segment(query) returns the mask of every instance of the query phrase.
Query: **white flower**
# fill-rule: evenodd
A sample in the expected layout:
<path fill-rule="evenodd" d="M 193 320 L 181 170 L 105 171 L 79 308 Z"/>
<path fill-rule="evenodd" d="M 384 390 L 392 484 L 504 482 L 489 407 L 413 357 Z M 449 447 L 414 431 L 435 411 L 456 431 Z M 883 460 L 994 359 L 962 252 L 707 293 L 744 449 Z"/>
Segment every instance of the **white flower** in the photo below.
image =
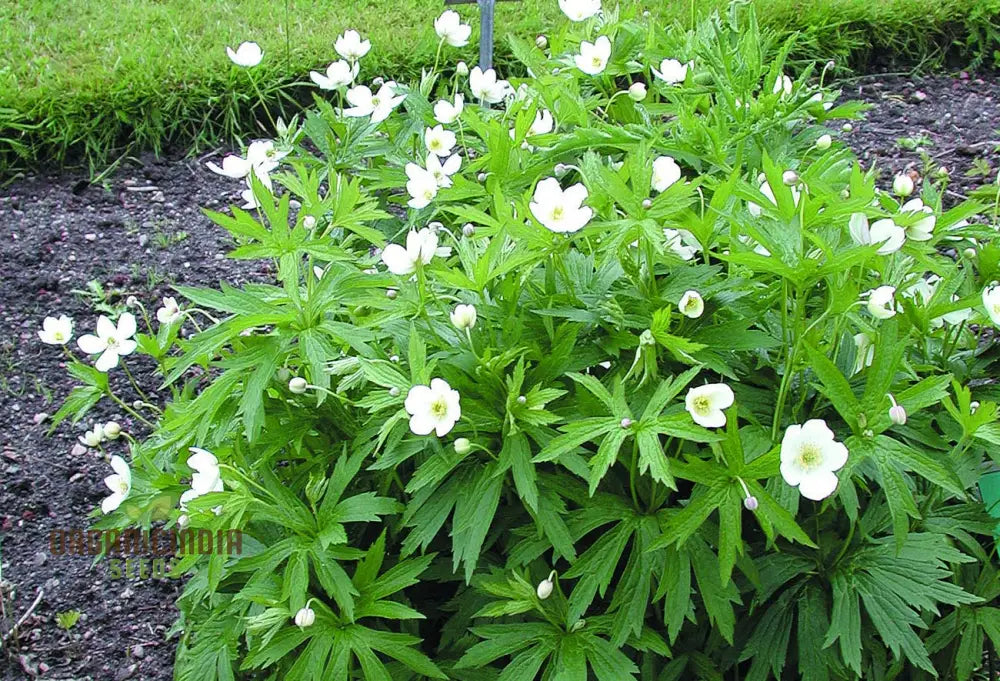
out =
<path fill-rule="evenodd" d="M 112 493 L 101 502 L 102 513 L 108 514 L 116 510 L 128 496 L 131 490 L 132 478 L 130 469 L 126 462 L 119 456 L 111 456 L 110 464 L 115 473 L 106 477 L 104 483 Z"/>
<path fill-rule="evenodd" d="M 95 424 L 93 428 L 85 432 L 83 436 L 78 437 L 78 440 L 84 445 L 88 447 L 95 448 L 99 446 L 104 439 L 104 435 L 103 426 L 100 424 Z"/>
<path fill-rule="evenodd" d="M 131 313 L 126 312 L 120 316 L 116 326 L 106 316 L 102 315 L 98 319 L 96 327 L 96 335 L 87 334 L 80 337 L 77 342 L 80 349 L 87 354 L 100 354 L 95 364 L 95 368 L 102 372 L 106 372 L 118 365 L 119 357 L 130 354 L 136 349 L 137 344 L 132 338 L 136 332 L 136 319 Z"/>
<path fill-rule="evenodd" d="M 893 182 L 893 190 L 898 196 L 907 197 L 913 193 L 915 186 L 913 179 L 906 173 L 895 175 Z"/>
<path fill-rule="evenodd" d="M 52 345 L 64 345 L 72 338 L 73 322 L 67 315 L 61 315 L 57 318 L 49 316 L 43 320 L 42 329 L 37 332 L 41 342 Z"/>
<path fill-rule="evenodd" d="M 984 288 L 982 295 L 983 304 L 987 314 L 991 320 L 995 325 L 1000 326 L 1000 285 L 994 285 Z"/>
<path fill-rule="evenodd" d="M 452 155 L 445 160 L 443 164 L 439 158 L 434 153 L 429 153 L 426 158 L 425 163 L 426 170 L 433 175 L 437 183 L 438 187 L 450 187 L 452 183 L 450 176 L 455 174 L 461 168 L 461 157 L 457 154 Z"/>
<path fill-rule="evenodd" d="M 327 69 L 325 75 L 316 71 L 310 71 L 310 78 L 320 89 L 327 90 L 335 90 L 350 85 L 358 75 L 359 69 L 359 64 L 355 61 L 353 65 L 343 60 L 339 60 L 330 64 Z"/>
<path fill-rule="evenodd" d="M 571 21 L 578 22 L 583 21 L 599 13 L 601 9 L 601 4 L 600 0 L 559 0 L 559 6 L 562 11 Z"/>
<path fill-rule="evenodd" d="M 611 54 L 611 43 L 608 37 L 604 36 L 600 36 L 593 44 L 586 41 L 581 42 L 580 49 L 580 54 L 574 56 L 574 60 L 578 68 L 585 73 L 591 75 L 597 75 L 603 72 L 606 67 Z"/>
<path fill-rule="evenodd" d="M 335 50 L 343 58 L 353 62 L 358 60 L 365 56 L 371 48 L 370 41 L 366 40 L 362 41 L 360 34 L 354 30 L 349 30 L 338 37 L 335 43 Z"/>
<path fill-rule="evenodd" d="M 308 627 L 314 624 L 316 618 L 315 613 L 310 607 L 303 607 L 295 613 L 294 620 L 295 624 L 300 627 Z"/>
<path fill-rule="evenodd" d="M 360 85 L 349 89 L 346 94 L 346 100 L 353 106 L 344 110 L 343 114 L 348 117 L 359 117 L 370 116 L 373 123 L 384 121 L 400 103 L 405 99 L 406 95 L 396 95 L 396 82 L 388 81 L 383 83 L 376 94 L 372 93 L 371 89 L 366 86 Z"/>
<path fill-rule="evenodd" d="M 569 233 L 579 231 L 593 218 L 593 210 L 582 203 L 588 198 L 588 192 L 585 186 L 579 183 L 563 190 L 556 178 L 546 178 L 536 185 L 533 200 L 529 205 L 532 215 L 546 228 L 557 233 Z"/>
<path fill-rule="evenodd" d="M 241 193 L 241 197 L 244 202 L 241 208 L 248 209 L 254 209 L 259 207 L 259 203 L 257 197 L 254 192 L 252 178 L 250 174 L 245 179 L 246 187 Z M 268 193 L 273 193 L 273 186 L 269 174 L 263 174 L 259 171 L 254 171 L 253 176 L 256 176 Z"/>
<path fill-rule="evenodd" d="M 528 136 L 542 135 L 550 133 L 554 128 L 554 121 L 551 112 L 545 109 L 541 109 L 536 112 L 536 116 L 528 131 Z"/>
<path fill-rule="evenodd" d="M 413 163 L 408 163 L 405 167 L 405 171 L 408 177 L 406 188 L 411 197 L 407 204 L 412 208 L 419 209 L 426 207 L 436 197 L 438 189 L 438 180 L 432 172 L 425 168 Z"/>
<path fill-rule="evenodd" d="M 405 248 L 397 244 L 390 244 L 385 247 L 381 256 L 383 262 L 393 274 L 400 275 L 412 274 L 416 269 L 418 263 L 429 264 L 437 251 L 438 245 L 438 236 L 434 231 L 428 228 L 424 228 L 419 231 L 410 231 L 407 235 Z"/>
<path fill-rule="evenodd" d="M 666 245 L 671 250 L 683 260 L 687 261 L 692 260 L 700 249 L 698 245 L 686 245 L 692 243 L 697 244 L 695 237 L 688 230 L 677 230 L 668 228 L 664 228 L 663 232 L 667 240 Z"/>
<path fill-rule="evenodd" d="M 259 64 L 262 60 L 263 54 L 259 45 L 254 42 L 242 42 L 235 51 L 230 47 L 226 47 L 227 54 L 232 62 L 239 66 L 247 68 L 253 67 Z"/>
<path fill-rule="evenodd" d="M 187 466 L 195 471 L 192 475 L 190 489 L 184 492 L 180 498 L 180 507 L 185 510 L 187 502 L 208 493 L 223 491 L 224 487 L 217 458 L 211 452 L 197 447 L 190 447 L 189 451 L 193 454 L 187 459 Z"/>
<path fill-rule="evenodd" d="M 164 297 L 162 300 L 163 306 L 157 309 L 156 316 L 158 321 L 162 324 L 170 324 L 181 318 L 182 313 L 174 297 Z"/>
<path fill-rule="evenodd" d="M 456 143 L 456 137 L 454 133 L 445 129 L 441 124 L 433 128 L 426 128 L 424 136 L 425 145 L 428 151 L 438 156 L 445 157 L 450 155 L 452 149 Z"/>
<path fill-rule="evenodd" d="M 470 329 L 475 326 L 477 319 L 477 311 L 474 305 L 468 304 L 458 304 L 450 316 L 452 324 L 458 329 Z"/>
<path fill-rule="evenodd" d="M 470 89 L 475 97 L 488 103 L 497 103 L 503 100 L 511 88 L 507 80 L 498 80 L 495 70 L 491 68 L 483 72 L 478 66 L 473 68 L 469 76 L 469 83 Z"/>
<path fill-rule="evenodd" d="M 654 160 L 651 181 L 651 185 L 654 190 L 658 192 L 663 192 L 675 183 L 681 178 L 681 169 L 672 157 L 666 156 L 660 156 Z"/>
<path fill-rule="evenodd" d="M 759 192 L 769 199 L 772 204 L 776 206 L 777 202 L 773 191 L 766 179 L 760 186 Z M 762 208 L 757 204 L 753 202 L 748 202 L 748 211 L 755 217 L 759 217 L 762 213 Z M 800 197 L 800 190 L 793 185 L 790 189 L 794 203 L 797 207 Z"/>
<path fill-rule="evenodd" d="M 867 308 L 872 315 L 879 319 L 888 319 L 892 317 L 896 314 L 894 294 L 896 290 L 894 286 L 882 285 L 861 295 L 868 297 Z"/>
<path fill-rule="evenodd" d="M 438 101 L 434 106 L 434 117 L 440 123 L 445 125 L 454 123 L 461 115 L 464 108 L 464 98 L 462 94 L 455 94 L 454 104 L 444 100 Z"/>
<path fill-rule="evenodd" d="M 429 435 L 433 430 L 439 438 L 445 436 L 454 426 L 461 416 L 459 393 L 451 388 L 447 382 L 441 379 L 436 378 L 431 381 L 430 386 L 418 385 L 410 389 L 404 403 L 405 410 L 411 415 L 409 423 L 411 431 L 418 435 Z"/>
<path fill-rule="evenodd" d="M 678 303 L 678 309 L 683 315 L 692 318 L 698 318 L 703 314 L 705 307 L 703 298 L 697 290 L 688 290 L 683 294 Z"/>
<path fill-rule="evenodd" d="M 279 165 L 279 161 L 290 152 L 276 150 L 273 141 L 267 140 L 258 140 L 253 142 L 248 146 L 245 158 L 231 154 L 224 157 L 221 167 L 210 161 L 205 165 L 214 173 L 235 179 L 241 179 L 247 177 L 253 170 L 262 179 Z"/>
<path fill-rule="evenodd" d="M 683 83 L 686 78 L 689 64 L 685 64 L 676 59 L 665 59 L 661 62 L 659 70 L 651 67 L 653 74 L 659 79 L 671 85 Z"/>
<path fill-rule="evenodd" d="M 647 88 L 644 82 L 636 82 L 631 85 L 628 90 L 628 95 L 634 102 L 642 102 L 647 96 Z"/>
<path fill-rule="evenodd" d="M 461 23 L 461 19 L 458 13 L 452 10 L 446 10 L 434 21 L 434 27 L 438 37 L 449 45 L 455 47 L 461 47 L 467 44 L 472 30 L 470 25 Z"/>
<path fill-rule="evenodd" d="M 926 241 L 931 239 L 936 223 L 936 218 L 933 213 L 933 209 L 928 206 L 924 205 L 920 198 L 915 198 L 902 205 L 900 212 L 904 214 L 922 213 L 927 215 L 913 224 L 905 228 L 907 238 L 917 241 Z"/>
<path fill-rule="evenodd" d="M 849 231 L 852 238 L 858 245 L 882 244 L 876 252 L 881 255 L 886 255 L 898 251 L 904 244 L 906 235 L 905 230 L 897 225 L 890 219 L 883 219 L 876 221 L 870 228 L 867 216 L 861 213 L 853 213 L 849 222 Z"/>
<path fill-rule="evenodd" d="M 719 428 L 726 426 L 726 416 L 723 410 L 732 406 L 734 402 L 734 394 L 730 387 L 722 383 L 704 385 L 693 388 L 688 391 L 685 400 L 686 409 L 697 424 L 707 428 Z"/>
<path fill-rule="evenodd" d="M 791 95 L 793 87 L 792 81 L 786 74 L 780 74 L 776 79 L 772 89 L 772 93 L 775 94 L 781 93 L 785 96 Z"/>
<path fill-rule="evenodd" d="M 816 501 L 822 500 L 833 494 L 839 481 L 834 473 L 846 464 L 848 457 L 848 450 L 842 443 L 835 441 L 835 436 L 822 419 L 811 419 L 800 425 L 792 425 L 787 428 L 783 437 L 780 450 L 780 472 L 786 483 L 792 486 L 797 486 L 804 497 Z"/>
<path fill-rule="evenodd" d="M 854 335 L 854 340 L 856 347 L 856 351 L 855 362 L 852 374 L 856 374 L 865 368 L 871 365 L 873 361 L 875 348 L 871 338 L 865 332 Z"/>

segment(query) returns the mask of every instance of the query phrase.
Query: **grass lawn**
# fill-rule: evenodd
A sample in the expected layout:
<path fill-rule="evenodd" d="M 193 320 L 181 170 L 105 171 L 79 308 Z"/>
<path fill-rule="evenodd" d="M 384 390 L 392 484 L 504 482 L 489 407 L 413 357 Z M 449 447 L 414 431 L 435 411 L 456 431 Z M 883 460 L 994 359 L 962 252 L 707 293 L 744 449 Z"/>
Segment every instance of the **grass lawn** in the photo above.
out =
<path fill-rule="evenodd" d="M 336 58 L 331 44 L 341 31 L 355 27 L 372 40 L 374 50 L 365 58 L 363 80 L 378 75 L 408 76 L 432 59 L 436 44 L 431 22 L 443 10 L 443 0 L 287 0 L 211 0 L 36 0 L 0 5 L 0 168 L 24 162 L 62 161 L 72 149 L 102 162 L 126 140 L 138 147 L 160 149 L 167 142 L 202 145 L 246 132 L 247 107 L 257 99 L 245 73 L 232 70 L 223 47 L 246 39 L 259 42 L 266 52 L 265 62 L 253 72 L 269 100 L 279 101 L 289 84 L 305 78 L 308 71 Z M 941 45 L 955 46 L 966 61 L 990 60 L 1000 32 L 1000 0 L 752 0 L 766 24 L 782 32 L 802 31 L 800 56 L 808 58 L 863 58 L 874 49 L 920 58 L 939 56 Z M 556 0 L 526 0 L 498 4 L 498 55 L 503 55 L 502 34 L 510 32 L 529 36 L 560 20 Z M 622 0 L 622 6 L 644 6 L 665 19 L 689 20 L 689 1 Z M 475 41 L 465 48 L 448 50 L 446 59 L 476 61 Z M 728 4 L 723 0 L 693 0 L 699 13 Z M 476 16 L 473 4 L 459 9 L 467 18 Z"/>

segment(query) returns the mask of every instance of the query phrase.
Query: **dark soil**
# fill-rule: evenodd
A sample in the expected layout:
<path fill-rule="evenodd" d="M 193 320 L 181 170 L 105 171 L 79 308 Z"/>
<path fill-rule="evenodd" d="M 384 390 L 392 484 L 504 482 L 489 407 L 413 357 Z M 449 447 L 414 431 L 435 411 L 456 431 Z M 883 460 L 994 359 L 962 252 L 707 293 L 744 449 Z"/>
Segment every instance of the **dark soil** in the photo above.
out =
<path fill-rule="evenodd" d="M 42 593 L 41 600 L 20 628 L 20 636 L 0 656 L 0 681 L 40 678 L 69 680 L 170 679 L 175 644 L 163 636 L 177 615 L 173 607 L 179 585 L 168 579 L 113 579 L 104 561 L 91 566 L 91 558 L 51 555 L 48 536 L 53 529 L 87 528 L 88 516 L 107 493 L 102 479 L 111 472 L 102 455 L 73 449 L 78 436 L 93 423 L 116 419 L 127 432 L 142 432 L 124 412 L 103 404 L 78 426 L 63 424 L 49 438 L 44 415 L 55 411 L 72 386 L 59 349 L 41 344 L 35 334 L 46 314 L 68 314 L 76 320 L 75 336 L 93 328 L 95 302 L 120 307 L 127 296 L 136 295 L 152 314 L 171 283 L 214 284 L 220 280 L 272 279 L 266 267 L 221 258 L 230 246 L 225 234 L 200 213 L 202 207 L 219 209 L 237 199 L 240 183 L 210 174 L 200 162 L 146 160 L 109 176 L 106 187 L 89 185 L 72 175 L 29 177 L 12 185 L 0 199 L 0 317 L 9 334 L 0 338 L 0 543 L 4 592 L 3 635 Z M 997 160 L 993 141 L 1000 136 L 1000 85 L 991 79 L 868 77 L 845 85 L 845 98 L 862 98 L 876 107 L 844 137 L 860 155 L 866 167 L 876 163 L 887 182 L 896 172 L 924 168 L 917 151 L 900 148 L 897 138 L 927 137 L 920 142 L 937 162 L 951 170 L 951 191 L 962 195 L 990 179 L 965 176 L 978 158 L 990 164 L 995 179 Z M 81 612 L 80 621 L 67 632 L 57 627 L 56 614 L 74 610 Z M 141 364 L 133 367 L 144 390 L 155 390 L 157 383 Z M 96 297 L 77 293 L 96 280 L 105 295 Z M 127 456 L 124 439 L 108 443 L 107 451 Z"/>
<path fill-rule="evenodd" d="M 865 101 L 876 107 L 867 113 L 867 120 L 854 124 L 854 130 L 842 136 L 857 152 L 865 169 L 877 165 L 886 187 L 897 173 L 908 172 L 919 182 L 926 171 L 924 155 L 937 167 L 947 168 L 950 177 L 944 198 L 946 205 L 953 205 L 965 198 L 975 188 L 996 181 L 1000 157 L 1000 83 L 994 75 L 978 77 L 963 73 L 959 78 L 943 77 L 912 78 L 869 76 L 844 84 L 843 98 Z"/>

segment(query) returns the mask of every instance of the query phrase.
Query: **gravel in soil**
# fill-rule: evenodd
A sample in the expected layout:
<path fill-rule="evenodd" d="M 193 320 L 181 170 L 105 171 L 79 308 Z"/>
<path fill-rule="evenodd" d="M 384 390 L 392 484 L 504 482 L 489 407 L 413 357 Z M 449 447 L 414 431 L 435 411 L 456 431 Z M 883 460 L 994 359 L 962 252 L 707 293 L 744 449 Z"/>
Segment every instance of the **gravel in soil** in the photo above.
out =
<path fill-rule="evenodd" d="M 162 161 L 147 157 L 112 174 L 103 186 L 89 185 L 78 175 L 30 176 L 10 186 L 0 200 L 0 266 L 5 275 L 0 290 L 0 314 L 5 332 L 0 338 L 0 562 L 4 605 L 1 628 L 8 629 L 41 597 L 14 640 L 0 656 L 0 680 L 9 681 L 36 678 L 74 680 L 170 679 L 175 642 L 164 637 L 177 615 L 172 605 L 180 590 L 174 580 L 135 576 L 113 579 L 105 561 L 95 564 L 86 556 L 53 555 L 48 544 L 51 530 L 87 528 L 89 515 L 107 493 L 102 481 L 111 471 L 102 455 L 78 445 L 78 437 L 95 422 L 117 420 L 126 431 L 141 433 L 141 426 L 113 405 L 102 404 L 77 426 L 64 423 L 49 437 L 47 419 L 73 386 L 59 349 L 39 343 L 36 332 L 46 314 L 69 314 L 77 323 L 76 336 L 92 328 L 99 305 L 120 310 L 126 297 L 134 294 L 152 314 L 173 283 L 213 285 L 274 278 L 267 264 L 224 259 L 232 243 L 200 212 L 203 207 L 219 209 L 238 201 L 239 183 L 215 176 L 196 161 Z M 842 138 L 854 147 L 866 168 L 876 163 L 886 181 L 898 172 L 924 170 L 917 146 L 951 171 L 951 199 L 995 178 L 1000 120 L 1000 84 L 991 79 L 938 77 L 917 79 L 875 75 L 844 85 L 844 97 L 868 101 L 875 107 Z M 133 366 L 142 389 L 155 393 L 158 384 L 148 366 Z M 56 614 L 79 610 L 80 620 L 67 631 L 58 627 Z M 107 443 L 107 453 L 127 456 L 124 439 Z M 966 173 L 989 166 L 989 176 Z M 131 388 L 124 382 L 121 393 L 129 400 Z M 916 144 L 897 143 L 906 137 Z"/>

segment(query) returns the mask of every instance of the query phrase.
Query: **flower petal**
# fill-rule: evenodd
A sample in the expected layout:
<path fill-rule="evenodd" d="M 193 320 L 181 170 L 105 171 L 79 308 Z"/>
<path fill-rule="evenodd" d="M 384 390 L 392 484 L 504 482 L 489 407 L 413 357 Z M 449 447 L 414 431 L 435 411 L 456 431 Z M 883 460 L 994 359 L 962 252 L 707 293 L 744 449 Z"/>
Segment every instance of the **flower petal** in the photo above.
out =
<path fill-rule="evenodd" d="M 827 471 L 817 471 L 803 477 L 798 486 L 800 493 L 806 498 L 815 501 L 820 501 L 830 496 L 836 489 L 839 481 L 837 477 L 834 473 Z"/>

